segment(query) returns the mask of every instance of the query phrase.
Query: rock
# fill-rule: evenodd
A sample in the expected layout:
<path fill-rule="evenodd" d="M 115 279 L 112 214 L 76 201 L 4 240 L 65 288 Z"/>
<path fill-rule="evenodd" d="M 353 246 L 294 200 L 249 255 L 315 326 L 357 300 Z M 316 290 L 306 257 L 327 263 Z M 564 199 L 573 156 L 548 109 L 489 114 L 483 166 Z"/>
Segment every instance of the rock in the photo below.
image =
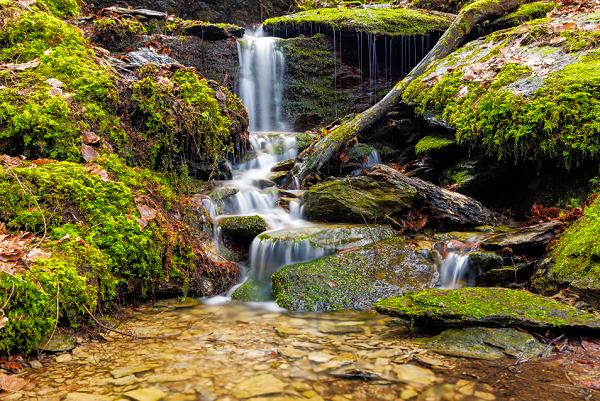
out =
<path fill-rule="evenodd" d="M 302 358 L 306 356 L 306 352 L 291 348 L 280 348 L 276 351 L 281 355 L 289 358 L 296 359 Z"/>
<path fill-rule="evenodd" d="M 306 190 L 286 190 L 280 189 L 279 191 L 281 195 L 290 198 L 295 198 L 299 199 L 303 198 L 303 197 L 306 192 Z"/>
<path fill-rule="evenodd" d="M 115 386 L 126 386 L 131 385 L 140 381 L 135 375 L 131 374 L 131 375 L 126 376 L 116 379 L 110 378 L 106 378 L 98 380 L 95 385 L 100 386 L 114 385 Z"/>
<path fill-rule="evenodd" d="M 56 362 L 61 363 L 67 362 L 71 362 L 72 360 L 73 359 L 71 354 L 63 354 L 56 357 Z"/>
<path fill-rule="evenodd" d="M 494 250 L 506 247 L 509 247 L 515 250 L 526 251 L 543 251 L 552 238 L 556 235 L 556 230 L 563 222 L 548 222 L 528 227 L 522 228 L 510 233 L 501 234 L 485 239 L 481 244 L 483 249 L 488 250 Z"/>
<path fill-rule="evenodd" d="M 322 182 L 311 187 L 309 191 L 304 194 L 305 208 L 306 215 L 314 219 L 336 222 L 363 223 L 365 218 L 368 223 L 375 221 L 385 221 L 387 215 L 393 219 L 408 211 L 412 205 L 416 191 L 411 185 L 394 180 L 378 181 L 370 177 L 355 177 L 341 179 L 329 178 Z"/>
<path fill-rule="evenodd" d="M 219 226 L 224 234 L 232 236 L 236 238 L 246 238 L 251 239 L 268 229 L 266 221 L 261 217 L 257 215 L 251 216 L 237 216 L 224 218 L 219 224 Z"/>
<path fill-rule="evenodd" d="M 363 248 L 336 255 L 327 256 L 314 261 L 287 266 L 282 268 L 272 276 L 272 289 L 278 305 L 293 311 L 319 311 L 353 309 L 369 309 L 378 300 L 395 294 L 400 295 L 408 290 L 430 288 L 438 282 L 439 274 L 432 263 L 420 257 L 398 237 L 368 245 Z"/>
<path fill-rule="evenodd" d="M 273 172 L 267 175 L 267 180 L 272 181 L 276 183 L 276 185 L 280 185 L 286 181 L 288 177 L 289 172 L 287 171 L 280 171 L 276 172 Z"/>
<path fill-rule="evenodd" d="M 483 383 L 463 380 L 459 380 L 454 387 L 454 390 L 459 393 L 464 395 L 477 397 L 479 399 L 483 400 L 492 401 L 497 398 L 492 394 L 495 391 L 493 387 L 487 384 Z M 487 391 L 478 391 L 482 389 Z"/>
<path fill-rule="evenodd" d="M 263 302 L 272 301 L 271 289 L 262 285 L 257 279 L 250 277 L 232 293 L 231 298 L 238 301 L 245 302 Z"/>
<path fill-rule="evenodd" d="M 481 272 L 486 272 L 493 269 L 503 268 L 504 261 L 502 257 L 494 252 L 484 251 L 476 251 L 469 254 L 469 262 L 473 268 Z"/>
<path fill-rule="evenodd" d="M 501 288 L 465 288 L 454 290 L 432 289 L 412 292 L 400 297 L 386 299 L 375 304 L 375 309 L 381 313 L 412 321 L 418 326 L 437 327 L 447 327 L 484 325 L 493 327 L 516 326 L 530 330 L 544 332 L 548 330 L 568 332 L 600 332 L 600 320 L 593 315 L 544 297 L 526 292 Z"/>
<path fill-rule="evenodd" d="M 536 264 L 535 262 L 519 262 L 514 265 L 510 264 L 502 267 L 493 268 L 475 277 L 475 282 L 487 286 L 492 286 L 508 282 L 513 282 L 523 280 L 525 280 L 530 277 L 535 268 Z"/>
<path fill-rule="evenodd" d="M 446 355 L 479 359 L 494 360 L 507 357 L 520 358 L 528 358 L 544 351 L 545 346 L 529 334 L 512 328 L 469 327 L 460 329 L 449 329 L 434 337 L 420 340 L 414 340 L 413 342 L 424 348 Z"/>
<path fill-rule="evenodd" d="M 202 24 L 194 23 L 184 28 L 182 32 L 186 35 L 200 36 L 204 40 L 210 41 L 227 39 L 232 37 L 241 38 L 245 34 L 245 29 L 234 25 L 212 24 Z"/>
<path fill-rule="evenodd" d="M 310 114 L 302 114 L 297 117 L 294 123 L 293 132 L 304 132 L 313 128 L 319 125 L 324 117 L 320 114 L 312 113 Z"/>
<path fill-rule="evenodd" d="M 270 187 L 274 187 L 277 185 L 274 181 L 265 179 L 257 179 L 252 181 L 252 185 L 253 185 L 261 189 L 270 188 Z"/>
<path fill-rule="evenodd" d="M 131 391 L 124 393 L 124 395 L 136 401 L 158 401 L 168 395 L 161 390 L 157 388 L 146 388 L 144 389 L 140 389 Z"/>
<path fill-rule="evenodd" d="M 334 358 L 334 355 L 329 354 L 322 352 L 312 352 L 308 354 L 308 359 L 311 361 L 318 363 L 323 363 L 328 362 Z"/>
<path fill-rule="evenodd" d="M 340 325 L 320 324 L 317 328 L 319 332 L 330 334 L 339 334 L 360 333 L 365 333 L 365 328 L 360 325 Z"/>
<path fill-rule="evenodd" d="M 41 350 L 52 352 L 64 352 L 73 350 L 76 346 L 76 340 L 74 336 L 67 335 L 63 334 L 54 333 L 54 335 L 49 334 L 43 337 L 40 341 L 37 348 Z"/>
<path fill-rule="evenodd" d="M 452 231 L 454 232 L 437 233 L 432 236 L 433 239 L 439 241 L 445 241 L 453 239 L 458 240 L 462 242 L 471 242 L 481 236 L 481 234 L 472 232 L 466 232 Z"/>
<path fill-rule="evenodd" d="M 131 15 L 136 17 L 141 16 L 151 19 L 151 18 L 160 19 L 165 19 L 167 15 L 166 13 L 162 12 L 145 9 L 132 9 L 116 7 L 112 7 L 111 10 L 120 15 Z"/>
<path fill-rule="evenodd" d="M 110 401 L 115 400 L 116 397 L 104 395 L 84 393 L 80 392 L 73 392 L 66 395 L 65 401 Z"/>
<path fill-rule="evenodd" d="M 329 361 L 330 362 L 323 363 L 314 368 L 315 373 L 322 372 L 328 370 L 337 369 L 346 365 L 352 364 L 357 362 L 357 357 L 351 353 L 347 352 L 343 352 L 338 355 Z"/>
<path fill-rule="evenodd" d="M 285 388 L 287 384 L 269 374 L 264 374 L 244 381 L 236 385 L 232 390 L 233 395 L 238 398 L 249 398 L 257 396 L 282 392 Z"/>
<path fill-rule="evenodd" d="M 397 376 L 399 380 L 412 384 L 424 385 L 428 385 L 436 381 L 435 374 L 431 370 L 418 366 L 408 364 L 402 365 L 398 365 L 394 364 L 393 369 Z"/>
<path fill-rule="evenodd" d="M 130 62 L 122 64 L 123 68 L 126 68 L 131 70 L 143 67 L 148 63 L 159 66 L 169 66 L 173 64 L 178 64 L 177 60 L 165 55 L 159 54 L 151 48 L 140 48 L 135 51 L 127 53 L 127 57 L 129 58 Z"/>
<path fill-rule="evenodd" d="M 144 364 L 146 365 L 141 365 L 130 367 L 126 367 L 114 370 L 109 373 L 116 379 L 136 373 L 148 371 L 153 369 L 158 365 L 150 364 Z"/>
<path fill-rule="evenodd" d="M 39 369 L 43 367 L 42 363 L 38 360 L 33 360 L 29 361 L 29 364 L 32 369 Z"/>
<path fill-rule="evenodd" d="M 278 163 L 273 166 L 270 171 L 273 172 L 288 172 L 292 170 L 296 163 L 296 159 L 290 159 Z"/>

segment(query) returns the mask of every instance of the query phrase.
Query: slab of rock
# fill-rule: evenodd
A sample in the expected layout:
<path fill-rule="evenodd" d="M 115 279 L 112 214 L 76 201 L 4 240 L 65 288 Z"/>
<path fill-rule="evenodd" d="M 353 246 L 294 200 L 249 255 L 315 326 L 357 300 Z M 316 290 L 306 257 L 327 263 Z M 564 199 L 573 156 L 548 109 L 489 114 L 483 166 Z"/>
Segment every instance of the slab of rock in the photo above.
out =
<path fill-rule="evenodd" d="M 281 195 L 290 198 L 299 198 L 297 199 L 303 198 L 303 197 L 306 192 L 306 190 L 286 190 L 280 189 L 279 191 Z"/>
<path fill-rule="evenodd" d="M 154 369 L 158 365 L 150 364 L 144 364 L 146 365 L 141 365 L 130 367 L 126 367 L 114 370 L 109 373 L 116 379 L 136 373 L 147 371 Z"/>
<path fill-rule="evenodd" d="M 274 187 L 277 185 L 274 181 L 265 179 L 255 179 L 257 180 L 252 180 L 252 185 L 253 185 L 261 189 L 270 188 L 270 187 Z"/>
<path fill-rule="evenodd" d="M 542 353 L 546 347 L 529 334 L 513 328 L 468 327 L 460 329 L 449 329 L 434 337 L 424 339 L 414 340 L 413 342 L 426 349 L 446 355 L 488 360 L 494 360 L 506 357 L 521 358 L 527 358 Z"/>
<path fill-rule="evenodd" d="M 370 309 L 375 302 L 393 294 L 400 295 L 409 290 L 431 288 L 437 283 L 439 275 L 433 263 L 420 257 L 401 239 L 396 237 L 391 239 L 371 244 L 363 248 L 336 255 L 327 256 L 314 261 L 287 266 L 282 268 L 272 276 L 272 290 L 278 305 L 293 311 L 321 311 L 355 309 Z"/>
<path fill-rule="evenodd" d="M 219 224 L 219 226 L 224 234 L 236 237 L 253 238 L 268 229 L 266 221 L 261 217 L 257 215 L 251 216 L 234 216 L 223 219 Z"/>
<path fill-rule="evenodd" d="M 64 352 L 73 350 L 76 346 L 76 341 L 75 337 L 68 335 L 54 333 L 54 335 L 49 334 L 43 337 L 40 341 L 37 348 L 41 350 L 53 352 Z"/>
<path fill-rule="evenodd" d="M 111 401 L 116 399 L 116 397 L 112 396 L 103 395 L 86 393 L 80 392 L 71 392 L 73 393 L 68 393 L 65 399 L 67 401 Z"/>
<path fill-rule="evenodd" d="M 292 158 L 293 159 L 286 160 L 278 163 L 273 166 L 270 171 L 273 172 L 288 172 L 292 170 L 296 163 L 296 159 Z"/>
<path fill-rule="evenodd" d="M 547 245 L 557 232 L 557 228 L 564 223 L 561 222 L 549 222 L 519 229 L 513 232 L 500 234 L 486 239 L 481 244 L 483 249 L 488 250 L 494 250 L 506 247 L 516 250 L 527 251 L 544 250 Z"/>
<path fill-rule="evenodd" d="M 144 389 L 140 389 L 131 391 L 124 393 L 124 395 L 136 401 L 158 401 L 164 398 L 167 394 L 161 390 L 157 388 L 146 388 Z"/>
<path fill-rule="evenodd" d="M 565 332 L 580 332 L 600 333 L 600 319 L 591 314 L 586 313 L 548 298 L 527 292 L 501 288 L 480 288 L 465 288 L 453 290 L 433 289 L 411 292 L 399 297 L 385 299 L 375 304 L 375 309 L 381 313 L 412 321 L 418 326 L 437 327 L 485 326 L 494 327 L 518 326 L 529 330 L 538 331 L 551 330 Z"/>
<path fill-rule="evenodd" d="M 123 64 L 123 68 L 131 69 L 135 69 L 140 68 L 149 63 L 159 66 L 169 66 L 173 64 L 179 64 L 178 61 L 166 55 L 156 53 L 155 51 L 149 48 L 140 48 L 135 51 L 127 53 L 127 56 L 130 60 L 130 62 Z"/>
<path fill-rule="evenodd" d="M 268 174 L 267 176 L 267 180 L 272 181 L 276 183 L 276 185 L 281 185 L 288 177 L 289 172 L 287 171 L 276 171 L 278 172 L 273 172 Z"/>
<path fill-rule="evenodd" d="M 240 38 L 245 34 L 245 29 L 234 25 L 224 24 L 193 24 L 183 28 L 183 33 L 186 35 L 200 36 L 204 40 L 221 40 L 233 37 Z"/>
<path fill-rule="evenodd" d="M 302 114 L 297 117 L 294 123 L 293 132 L 304 132 L 313 128 L 319 125 L 323 119 L 323 114 L 311 113 L 309 114 Z"/>
<path fill-rule="evenodd" d="M 329 178 L 322 182 L 313 186 L 304 194 L 305 208 L 306 215 L 314 219 L 335 222 L 363 223 L 365 218 L 368 223 L 375 221 L 384 221 L 387 215 L 392 218 L 402 215 L 411 208 L 416 191 L 411 185 L 395 180 L 379 181 L 370 177 L 353 177 L 351 178 Z"/>
<path fill-rule="evenodd" d="M 138 17 L 141 16 L 150 19 L 154 18 L 157 19 L 165 19 L 167 15 L 163 12 L 145 9 L 131 9 L 116 7 L 114 7 L 113 10 L 116 13 L 120 15 L 130 15 Z"/>
<path fill-rule="evenodd" d="M 535 262 L 519 262 L 514 265 L 508 264 L 502 267 L 498 267 L 490 269 L 475 277 L 475 282 L 479 284 L 483 284 L 486 286 L 493 286 L 501 283 L 514 282 L 517 280 L 525 280 L 530 277 L 535 268 L 536 264 Z"/>
<path fill-rule="evenodd" d="M 233 395 L 238 398 L 249 398 L 257 396 L 282 392 L 285 388 L 287 384 L 269 374 L 264 374 L 246 380 L 236 385 L 232 390 Z"/>

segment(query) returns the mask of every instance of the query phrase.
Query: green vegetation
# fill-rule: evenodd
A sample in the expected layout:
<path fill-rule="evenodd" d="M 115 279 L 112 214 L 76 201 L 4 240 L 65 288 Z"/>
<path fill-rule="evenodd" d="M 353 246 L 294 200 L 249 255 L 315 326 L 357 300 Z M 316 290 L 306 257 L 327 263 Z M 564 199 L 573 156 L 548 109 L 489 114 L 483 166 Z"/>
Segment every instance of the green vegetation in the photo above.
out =
<path fill-rule="evenodd" d="M 268 228 L 267 224 L 263 218 L 257 215 L 251 216 L 239 216 L 229 217 L 223 220 L 219 225 L 222 229 L 224 234 L 242 237 L 248 237 L 253 238 L 259 234 L 267 230 Z"/>
<path fill-rule="evenodd" d="M 496 319 L 502 316 L 509 318 L 514 322 L 521 320 L 537 321 L 541 324 L 558 327 L 573 324 L 596 321 L 595 315 L 582 313 L 576 309 L 547 298 L 524 291 L 520 291 L 501 288 L 482 288 L 464 288 L 457 290 L 433 289 L 411 292 L 400 297 L 384 299 L 378 302 L 375 307 L 379 312 L 416 319 L 420 317 L 427 317 L 432 319 L 457 318 L 462 321 L 470 321 L 474 319 Z"/>
<path fill-rule="evenodd" d="M 324 28 L 354 32 L 361 32 L 374 35 L 397 36 L 423 35 L 433 31 L 443 31 L 452 23 L 452 18 L 428 12 L 404 9 L 376 8 L 363 9 L 355 8 L 326 8 L 310 11 L 306 11 L 286 16 L 268 19 L 264 23 L 265 30 L 285 30 L 285 26 L 294 27 L 301 27 L 305 24 L 313 24 Z"/>
<path fill-rule="evenodd" d="M 296 145 L 299 153 L 300 153 L 309 147 L 312 142 L 312 138 L 310 135 L 306 134 L 298 134 L 296 137 Z"/>
<path fill-rule="evenodd" d="M 589 207 L 585 209 L 585 216 L 581 219 L 577 221 L 566 231 L 560 236 L 558 244 L 552 250 L 552 254 L 555 255 L 555 265 L 553 269 L 554 274 L 563 278 L 582 280 L 596 281 L 600 280 L 600 241 L 598 241 L 598 234 L 600 231 L 600 198 Z"/>
<path fill-rule="evenodd" d="M 559 7 L 557 3 L 550 1 L 539 1 L 533 3 L 523 4 L 514 12 L 507 15 L 495 22 L 504 25 L 508 24 L 512 26 L 517 26 L 528 21 L 530 21 L 546 17 L 547 13 Z"/>
<path fill-rule="evenodd" d="M 450 138 L 430 135 L 427 135 L 418 142 L 415 146 L 415 150 L 417 154 L 421 154 L 425 155 L 429 153 L 428 152 L 442 149 L 456 143 L 456 141 Z"/>
<path fill-rule="evenodd" d="M 412 0 L 410 4 L 418 8 L 432 10 L 440 11 L 457 14 L 464 6 L 471 3 L 476 0 Z"/>

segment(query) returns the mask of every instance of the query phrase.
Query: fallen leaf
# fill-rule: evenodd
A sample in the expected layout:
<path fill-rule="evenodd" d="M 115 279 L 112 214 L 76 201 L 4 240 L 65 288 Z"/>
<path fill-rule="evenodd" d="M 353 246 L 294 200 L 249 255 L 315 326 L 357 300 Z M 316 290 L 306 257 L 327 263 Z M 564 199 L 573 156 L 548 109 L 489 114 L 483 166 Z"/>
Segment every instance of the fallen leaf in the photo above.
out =
<path fill-rule="evenodd" d="M 19 251 L 15 250 L 13 251 L 1 252 L 0 255 L 0 261 L 16 261 L 21 259 L 27 254 L 23 251 Z"/>
<path fill-rule="evenodd" d="M 361 248 L 348 248 L 350 249 L 346 249 L 339 252 L 339 254 L 344 254 L 348 252 L 354 251 L 359 249 Z"/>
<path fill-rule="evenodd" d="M 85 161 L 88 162 L 94 159 L 99 157 L 99 155 L 96 151 L 95 149 L 88 145 L 83 144 L 82 147 L 82 155 Z"/>
<path fill-rule="evenodd" d="M 142 232 L 144 231 L 148 224 L 148 223 L 145 219 L 136 217 L 136 219 L 139 225 Z"/>
<path fill-rule="evenodd" d="M 341 153 L 339 158 L 340 158 L 341 161 L 345 163 L 349 161 L 349 157 L 346 154 L 342 153 Z"/>
<path fill-rule="evenodd" d="M 331 288 L 335 287 L 339 287 L 339 285 L 337 283 L 333 282 L 329 282 L 328 284 Z"/>
<path fill-rule="evenodd" d="M 21 363 L 17 362 L 7 362 L 3 364 L 6 369 L 18 370 L 17 371 L 22 369 L 23 368 Z"/>
<path fill-rule="evenodd" d="M 550 40 L 550 44 L 554 45 L 559 44 L 565 41 L 566 39 L 567 38 L 560 36 L 556 36 L 558 37 L 555 37 Z"/>
<path fill-rule="evenodd" d="M 7 375 L 0 372 L 0 388 L 6 391 L 15 392 L 23 390 L 30 382 L 17 376 L 13 375 Z"/>
<path fill-rule="evenodd" d="M 37 259 L 50 259 L 52 255 L 48 252 L 45 252 L 39 249 L 40 248 L 36 248 L 29 251 L 29 252 L 25 257 L 24 259 L 30 262 L 32 262 L 36 260 Z"/>
<path fill-rule="evenodd" d="M 415 227 L 418 230 L 422 229 L 426 224 L 428 219 L 428 216 L 426 215 L 422 217 L 416 222 Z"/>
<path fill-rule="evenodd" d="M 88 144 L 92 144 L 96 143 L 100 141 L 100 137 L 96 134 L 92 132 L 88 131 L 84 131 L 82 135 L 82 139 L 84 143 Z"/>
<path fill-rule="evenodd" d="M 226 101 L 227 98 L 225 94 L 219 88 L 216 92 L 216 98 L 222 101 Z"/>
<path fill-rule="evenodd" d="M 75 384 L 67 385 L 63 385 L 58 387 L 58 390 L 61 391 L 71 391 L 76 389 L 80 386 L 79 385 L 74 383 Z"/>
<path fill-rule="evenodd" d="M 4 316 L 0 317 L 0 329 L 4 328 L 7 322 L 8 322 L 8 318 Z"/>
<path fill-rule="evenodd" d="M 579 386 L 592 389 L 600 390 L 600 381 L 594 380 L 588 379 L 590 380 L 582 380 L 578 382 Z"/>
<path fill-rule="evenodd" d="M 136 208 L 137 208 L 142 218 L 146 220 L 150 220 L 154 219 L 157 215 L 157 210 L 150 207 L 146 205 L 136 204 Z"/>
<path fill-rule="evenodd" d="M 56 161 L 48 159 L 39 159 L 32 161 L 32 165 L 33 164 L 37 166 L 39 166 L 41 165 L 55 163 Z"/>
<path fill-rule="evenodd" d="M 246 324 L 246 325 L 250 323 L 242 321 L 240 321 L 240 320 L 236 320 L 235 323 L 236 324 Z"/>

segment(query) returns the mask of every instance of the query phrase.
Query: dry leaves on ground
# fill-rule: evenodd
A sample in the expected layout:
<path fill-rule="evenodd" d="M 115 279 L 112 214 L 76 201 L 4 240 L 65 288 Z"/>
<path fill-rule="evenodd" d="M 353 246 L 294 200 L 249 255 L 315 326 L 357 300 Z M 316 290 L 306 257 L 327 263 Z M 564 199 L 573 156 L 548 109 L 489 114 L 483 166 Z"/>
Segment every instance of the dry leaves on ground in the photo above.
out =
<path fill-rule="evenodd" d="M 4 223 L 0 223 L 0 271 L 5 271 L 12 275 L 20 267 L 22 261 L 32 262 L 39 258 L 48 259 L 51 257 L 51 253 L 38 249 L 40 248 L 27 249 L 33 241 L 38 240 L 32 233 L 22 231 L 15 234 L 9 234 L 6 230 Z"/>
<path fill-rule="evenodd" d="M 35 387 L 35 383 L 28 380 L 23 379 L 15 375 L 7 375 L 0 372 L 0 388 L 5 391 L 12 392 L 16 392 L 25 390 L 26 391 L 31 390 Z"/>

